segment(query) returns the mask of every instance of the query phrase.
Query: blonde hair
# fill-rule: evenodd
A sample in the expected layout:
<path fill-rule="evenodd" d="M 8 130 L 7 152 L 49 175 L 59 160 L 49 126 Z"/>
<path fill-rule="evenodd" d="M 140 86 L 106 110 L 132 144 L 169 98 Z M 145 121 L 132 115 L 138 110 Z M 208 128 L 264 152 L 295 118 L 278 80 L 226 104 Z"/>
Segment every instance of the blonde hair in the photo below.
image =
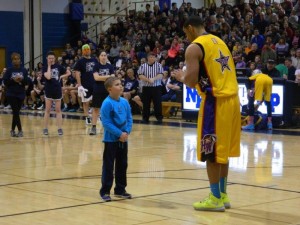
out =
<path fill-rule="evenodd" d="M 104 85 L 107 91 L 110 87 L 114 86 L 113 85 L 113 82 L 117 80 L 121 80 L 117 77 L 109 77 L 108 80 L 107 78 L 104 84 Z"/>

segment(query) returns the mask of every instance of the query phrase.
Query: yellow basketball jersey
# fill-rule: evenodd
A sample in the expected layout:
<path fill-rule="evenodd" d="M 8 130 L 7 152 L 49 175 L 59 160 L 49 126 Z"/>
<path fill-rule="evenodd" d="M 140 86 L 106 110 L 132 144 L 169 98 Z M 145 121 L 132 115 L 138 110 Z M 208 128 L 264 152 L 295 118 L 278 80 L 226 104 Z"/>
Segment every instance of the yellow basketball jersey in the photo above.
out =
<path fill-rule="evenodd" d="M 210 34 L 206 34 L 200 36 L 193 41 L 193 43 L 200 45 L 200 46 L 204 52 L 203 56 L 204 56 L 203 60 L 200 62 L 199 78 L 199 82 L 196 88 L 199 94 L 202 95 L 209 92 L 215 97 L 227 97 L 239 94 L 238 93 L 238 85 L 236 75 L 235 65 L 230 51 L 224 42 L 218 37 Z"/>

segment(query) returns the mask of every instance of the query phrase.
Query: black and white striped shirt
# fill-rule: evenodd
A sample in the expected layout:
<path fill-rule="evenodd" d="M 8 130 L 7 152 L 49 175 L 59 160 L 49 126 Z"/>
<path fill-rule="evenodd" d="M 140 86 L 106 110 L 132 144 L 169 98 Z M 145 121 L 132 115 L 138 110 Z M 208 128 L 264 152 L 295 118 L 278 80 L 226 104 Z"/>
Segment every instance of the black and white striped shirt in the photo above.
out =
<path fill-rule="evenodd" d="M 161 64 L 157 62 L 153 63 L 155 64 L 150 65 L 147 63 L 142 64 L 139 68 L 138 71 L 138 75 L 143 75 L 147 78 L 150 79 L 155 77 L 159 74 L 163 74 L 163 68 Z M 159 80 L 155 80 L 153 84 L 149 83 L 150 82 L 143 81 L 143 86 L 152 87 L 161 86 L 161 80 L 163 79 L 157 79 Z"/>

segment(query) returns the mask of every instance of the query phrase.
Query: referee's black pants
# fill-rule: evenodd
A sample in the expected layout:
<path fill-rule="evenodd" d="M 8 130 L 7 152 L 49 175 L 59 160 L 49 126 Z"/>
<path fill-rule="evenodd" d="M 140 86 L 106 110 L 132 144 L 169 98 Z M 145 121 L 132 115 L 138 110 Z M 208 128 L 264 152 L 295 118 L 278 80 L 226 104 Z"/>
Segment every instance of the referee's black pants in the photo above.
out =
<path fill-rule="evenodd" d="M 163 119 L 162 112 L 162 102 L 161 98 L 162 98 L 161 90 L 161 86 L 153 87 L 148 87 L 144 86 L 142 90 L 142 94 L 143 110 L 143 120 L 147 122 L 149 121 L 150 113 L 150 109 L 151 101 L 153 101 L 154 106 L 154 110 L 155 116 L 158 121 L 160 121 Z"/>
<path fill-rule="evenodd" d="M 102 186 L 100 190 L 100 195 L 102 196 L 106 194 L 109 194 L 113 184 L 114 175 L 113 174 L 115 167 L 115 184 L 114 193 L 120 195 L 124 194 L 127 183 L 127 179 L 128 155 L 128 146 L 127 142 L 121 142 L 105 142 L 104 145 L 103 161 L 102 172 L 102 176 L 101 183 L 102 181 Z"/>

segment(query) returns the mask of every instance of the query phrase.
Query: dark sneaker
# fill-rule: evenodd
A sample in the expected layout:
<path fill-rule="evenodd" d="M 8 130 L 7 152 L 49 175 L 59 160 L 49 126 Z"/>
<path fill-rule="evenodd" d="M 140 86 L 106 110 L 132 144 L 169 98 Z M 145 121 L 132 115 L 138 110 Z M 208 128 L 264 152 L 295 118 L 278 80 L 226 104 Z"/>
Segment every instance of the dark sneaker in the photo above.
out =
<path fill-rule="evenodd" d="M 90 131 L 89 135 L 96 135 L 97 131 L 96 133 L 96 127 L 92 127 Z"/>
<path fill-rule="evenodd" d="M 19 131 L 17 135 L 15 136 L 19 137 L 23 137 L 23 131 Z"/>
<path fill-rule="evenodd" d="M 61 135 L 59 136 L 63 135 L 63 131 L 60 127 L 60 129 L 58 129 L 58 135 Z"/>
<path fill-rule="evenodd" d="M 125 192 L 121 194 L 116 194 L 116 193 L 113 195 L 119 198 L 130 199 L 132 198 L 132 195 L 128 193 L 125 191 Z"/>
<path fill-rule="evenodd" d="M 43 133 L 44 135 L 48 135 L 49 133 L 48 134 L 48 129 L 46 127 L 44 130 L 43 128 Z"/>
<path fill-rule="evenodd" d="M 149 124 L 149 120 L 144 119 L 140 122 L 143 124 Z"/>
<path fill-rule="evenodd" d="M 17 136 L 14 130 L 11 130 L 10 133 L 11 137 L 17 137 Z"/>
<path fill-rule="evenodd" d="M 163 123 L 162 120 L 157 120 L 156 124 L 162 124 Z"/>
<path fill-rule="evenodd" d="M 110 202 L 111 200 L 111 198 L 109 194 L 106 194 L 101 196 L 102 200 L 106 202 Z"/>

